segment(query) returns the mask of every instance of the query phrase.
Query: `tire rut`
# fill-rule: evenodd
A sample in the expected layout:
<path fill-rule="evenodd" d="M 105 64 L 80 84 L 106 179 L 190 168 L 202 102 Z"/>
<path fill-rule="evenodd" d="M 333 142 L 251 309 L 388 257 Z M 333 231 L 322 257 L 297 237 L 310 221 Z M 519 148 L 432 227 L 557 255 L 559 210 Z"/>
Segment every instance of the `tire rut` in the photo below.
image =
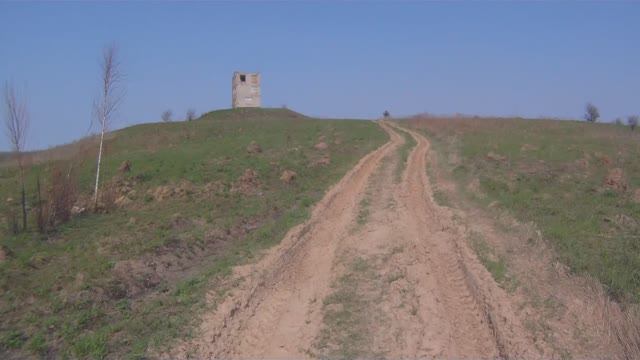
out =
<path fill-rule="evenodd" d="M 387 126 L 381 125 L 390 137 L 390 141 L 366 156 L 335 185 L 315 207 L 309 220 L 291 229 L 279 245 L 274 248 L 255 264 L 237 268 L 233 277 L 245 279 L 215 310 L 203 317 L 200 336 L 177 347 L 170 356 L 183 358 L 193 354 L 198 357 L 213 358 L 278 357 L 286 356 L 309 357 L 308 351 L 320 325 L 321 320 L 320 305 L 328 290 L 335 250 L 341 240 L 349 236 L 349 229 L 356 216 L 357 205 L 367 184 L 369 178 L 386 154 L 393 150 L 402 139 Z"/>
<path fill-rule="evenodd" d="M 343 340 L 318 341 L 327 334 L 336 334 L 325 316 L 328 310 L 323 304 L 335 288 L 335 284 L 348 275 L 348 264 L 362 259 L 370 264 L 370 277 L 351 277 L 364 281 L 357 296 L 379 316 L 365 318 L 368 343 L 357 343 L 361 348 L 342 354 L 356 354 L 397 358 L 478 357 L 482 358 L 539 357 L 505 295 L 465 243 L 463 232 L 454 222 L 450 211 L 435 204 L 426 171 L 429 143 L 422 135 L 382 121 L 379 125 L 390 135 L 389 142 L 363 158 L 315 207 L 309 220 L 291 229 L 282 242 L 255 264 L 236 268 L 234 278 L 245 279 L 216 309 L 203 317 L 200 336 L 182 344 L 171 354 L 172 358 L 185 358 L 192 354 L 202 358 L 224 358 L 313 357 L 323 354 L 339 358 L 331 349 L 322 348 Z M 417 142 L 409 155 L 400 183 L 395 183 L 392 171 L 381 171 L 382 176 L 371 177 L 387 157 L 392 157 L 405 140 L 399 131 L 408 132 Z M 356 227 L 360 202 L 372 181 L 374 198 L 365 225 Z"/>

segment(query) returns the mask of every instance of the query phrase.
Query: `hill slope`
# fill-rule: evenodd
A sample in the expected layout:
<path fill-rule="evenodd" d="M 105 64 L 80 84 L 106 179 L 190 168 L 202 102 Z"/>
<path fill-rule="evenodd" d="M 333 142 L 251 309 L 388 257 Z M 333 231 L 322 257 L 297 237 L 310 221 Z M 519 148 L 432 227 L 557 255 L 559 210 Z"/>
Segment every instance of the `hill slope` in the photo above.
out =
<path fill-rule="evenodd" d="M 446 168 L 461 193 L 466 194 L 483 206 L 497 207 L 508 210 L 521 221 L 535 223 L 546 237 L 550 239 L 561 260 L 578 273 L 591 275 L 599 279 L 618 300 L 640 302 L 640 249 L 637 244 L 640 234 L 640 132 L 631 132 L 628 127 L 606 124 L 592 124 L 583 122 L 511 119 L 432 118 L 417 118 L 407 122 L 412 128 L 419 129 L 431 139 L 441 158 L 439 163 Z"/>
<path fill-rule="evenodd" d="M 205 289 L 217 289 L 213 297 L 225 294 L 225 276 L 233 265 L 253 260 L 265 248 L 278 242 L 287 229 L 305 219 L 312 204 L 365 154 L 382 144 L 388 136 L 376 125 L 367 121 L 321 120 L 308 118 L 287 110 L 271 109 L 244 109 L 211 112 L 192 122 L 138 125 L 111 133 L 107 140 L 103 182 L 105 191 L 116 203 L 99 214 L 84 213 L 45 236 L 32 232 L 18 235 L 3 235 L 0 241 L 5 259 L 0 262 L 0 309 L 3 319 L 0 329 L 0 352 L 6 357 L 23 357 L 27 355 L 58 357 L 143 357 L 149 348 L 186 333 L 194 314 L 205 304 Z M 73 157 L 34 165 L 28 176 L 29 196 L 34 193 L 36 175 L 45 180 L 53 167 L 71 169 L 78 179 L 79 205 L 87 204 L 92 185 L 96 144 L 88 140 L 73 145 L 80 151 L 68 151 Z M 5 198 L 15 193 L 15 168 L 0 169 L 0 194 Z M 280 178 L 286 169 L 297 173 L 291 182 Z M 131 170 L 121 173 L 117 169 L 128 160 Z M 325 150 L 313 147 L 318 141 L 328 145 Z M 262 149 L 247 151 L 252 141 Z M 6 213 L 7 205 L 3 200 L 0 210 Z"/>

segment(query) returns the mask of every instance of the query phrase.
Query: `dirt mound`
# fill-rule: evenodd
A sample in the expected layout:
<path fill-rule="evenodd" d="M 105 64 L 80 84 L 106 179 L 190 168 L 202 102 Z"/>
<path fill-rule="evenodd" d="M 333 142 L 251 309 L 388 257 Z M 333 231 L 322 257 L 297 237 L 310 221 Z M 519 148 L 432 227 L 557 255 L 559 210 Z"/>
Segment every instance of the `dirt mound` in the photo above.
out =
<path fill-rule="evenodd" d="M 124 260 L 116 263 L 112 269 L 112 273 L 117 281 L 123 286 L 127 297 L 137 297 L 147 290 L 155 287 L 160 284 L 161 280 L 160 276 L 154 271 L 150 265 L 141 260 Z M 119 291 L 115 291 L 116 295 L 120 295 Z"/>
<path fill-rule="evenodd" d="M 116 206 L 120 207 L 124 207 L 132 203 L 132 200 L 129 198 L 125 196 L 119 196 L 114 202 Z"/>
<path fill-rule="evenodd" d="M 624 174 L 623 170 L 619 168 L 610 169 L 604 181 L 604 186 L 610 189 L 617 191 L 625 191 L 627 188 L 627 183 Z"/>
<path fill-rule="evenodd" d="M 248 145 L 246 149 L 247 153 L 251 154 L 255 154 L 262 153 L 263 150 L 262 150 L 261 146 L 254 141 L 251 141 L 249 145 Z"/>
<path fill-rule="evenodd" d="M 529 144 L 523 144 L 520 149 L 521 152 L 534 151 L 535 151 L 539 149 L 538 146 Z"/>
<path fill-rule="evenodd" d="M 244 172 L 233 184 L 231 188 L 231 193 L 239 193 L 245 195 L 252 195 L 256 194 L 259 190 L 261 184 L 258 177 L 258 173 L 253 169 L 247 168 Z"/>
<path fill-rule="evenodd" d="M 539 175 L 548 174 L 550 171 L 546 164 L 542 159 L 537 161 L 523 162 L 519 163 L 517 167 L 517 171 L 522 174 L 533 175 Z M 510 179 L 512 181 L 516 181 L 516 173 L 512 173 Z"/>
<path fill-rule="evenodd" d="M 589 159 L 587 158 L 582 158 L 575 161 L 575 166 L 580 169 L 582 170 L 586 170 L 589 168 L 590 164 Z"/>
<path fill-rule="evenodd" d="M 328 145 L 325 142 L 321 141 L 314 145 L 314 148 L 317 150 L 324 150 L 328 149 Z"/>
<path fill-rule="evenodd" d="M 287 184 L 291 184 L 296 178 L 297 177 L 297 173 L 291 170 L 284 170 L 281 175 L 280 180 L 285 183 Z"/>
<path fill-rule="evenodd" d="M 131 171 L 131 162 L 128 160 L 124 160 L 126 161 L 122 162 L 118 169 L 119 173 L 123 174 Z"/>
<path fill-rule="evenodd" d="M 594 156 L 602 165 L 609 166 L 612 164 L 612 161 L 610 157 L 599 152 L 595 152 L 594 155 Z"/>
<path fill-rule="evenodd" d="M 487 153 L 486 158 L 486 159 L 497 162 L 502 162 L 506 161 L 507 157 L 496 153 L 492 151 L 491 151 Z"/>
<path fill-rule="evenodd" d="M 155 201 L 162 201 L 169 198 L 176 197 L 185 197 L 194 193 L 195 189 L 193 185 L 190 181 L 186 180 L 181 180 L 178 184 L 168 185 L 162 185 L 147 191 L 148 195 L 152 196 Z"/>
<path fill-rule="evenodd" d="M 170 226 L 173 230 L 182 231 L 192 226 L 192 222 L 188 219 L 184 217 L 179 213 L 177 213 L 172 215 L 169 221 Z"/>
<path fill-rule="evenodd" d="M 204 185 L 203 189 L 202 187 L 202 192 L 207 195 L 213 195 L 218 194 L 224 191 L 225 186 L 223 182 L 219 181 L 213 181 L 215 182 L 210 182 Z"/>

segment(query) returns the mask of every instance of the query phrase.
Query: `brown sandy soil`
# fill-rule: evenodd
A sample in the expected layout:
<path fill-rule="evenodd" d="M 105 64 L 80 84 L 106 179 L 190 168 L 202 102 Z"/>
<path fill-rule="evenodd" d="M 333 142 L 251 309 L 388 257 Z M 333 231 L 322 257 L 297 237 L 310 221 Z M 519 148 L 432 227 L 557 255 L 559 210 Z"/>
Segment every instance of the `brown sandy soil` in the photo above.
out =
<path fill-rule="evenodd" d="M 309 221 L 291 230 L 279 245 L 267 253 L 257 263 L 237 268 L 233 276 L 240 284 L 212 311 L 203 315 L 201 329 L 195 338 L 181 343 L 166 357 L 179 358 L 313 358 L 317 357 L 346 358 L 390 357 L 396 358 L 559 358 L 574 352 L 569 347 L 566 354 L 558 352 L 556 344 L 548 341 L 526 325 L 523 309 L 516 296 L 503 289 L 481 263 L 467 241 L 468 226 L 459 221 L 459 214 L 448 208 L 436 205 L 426 171 L 429 142 L 419 133 L 410 133 L 417 143 L 409 155 L 400 182 L 394 181 L 393 171 L 401 160 L 398 149 L 405 141 L 395 124 L 380 123 L 390 137 L 389 142 L 365 157 L 335 186 L 315 208 Z M 585 329 L 589 334 L 597 330 Z"/>

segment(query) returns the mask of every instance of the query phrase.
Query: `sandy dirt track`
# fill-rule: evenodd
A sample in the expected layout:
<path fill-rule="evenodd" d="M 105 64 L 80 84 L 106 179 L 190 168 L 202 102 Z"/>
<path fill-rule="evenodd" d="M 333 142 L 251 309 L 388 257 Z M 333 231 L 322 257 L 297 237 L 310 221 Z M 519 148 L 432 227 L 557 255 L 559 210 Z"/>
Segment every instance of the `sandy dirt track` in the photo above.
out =
<path fill-rule="evenodd" d="M 341 357 L 350 345 L 346 356 L 400 358 L 555 358 L 543 342 L 537 341 L 525 328 L 509 296 L 493 279 L 464 240 L 463 230 L 454 220 L 452 210 L 435 205 L 426 169 L 429 143 L 421 134 L 409 132 L 417 144 L 411 151 L 399 179 L 394 179 L 393 169 L 401 162 L 397 150 L 405 143 L 404 130 L 391 123 L 380 122 L 381 127 L 389 134 L 390 141 L 365 157 L 337 184 L 332 188 L 315 208 L 309 221 L 290 230 L 281 243 L 270 251 L 257 263 L 237 268 L 233 277 L 243 279 L 214 311 L 204 315 L 200 333 L 196 338 L 183 343 L 172 352 L 171 357 L 218 358 L 292 358 Z M 366 316 L 359 332 L 367 332 L 356 344 L 344 344 L 340 331 L 333 328 L 326 299 L 337 291 L 338 282 L 349 274 L 349 265 L 355 260 L 368 263 L 371 276 L 364 284 L 352 283 L 350 287 L 368 289 L 357 294 L 359 310 L 373 315 Z M 366 217 L 363 221 L 363 199 L 367 199 Z"/>

